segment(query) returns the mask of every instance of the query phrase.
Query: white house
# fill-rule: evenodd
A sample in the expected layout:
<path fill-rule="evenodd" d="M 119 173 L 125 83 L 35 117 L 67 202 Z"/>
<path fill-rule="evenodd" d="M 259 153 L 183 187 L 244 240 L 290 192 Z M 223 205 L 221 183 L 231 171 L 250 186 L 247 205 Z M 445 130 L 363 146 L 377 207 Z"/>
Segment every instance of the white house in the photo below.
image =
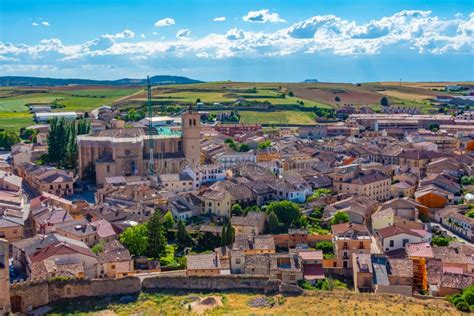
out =
<path fill-rule="evenodd" d="M 379 245 L 384 252 L 388 252 L 396 250 L 405 248 L 406 244 L 411 243 L 416 243 L 424 241 L 431 241 L 431 234 L 426 231 L 422 229 L 415 229 L 400 225 L 393 225 L 381 229 L 375 232 L 376 237 Z"/>
<path fill-rule="evenodd" d="M 196 171 L 196 179 L 200 186 L 201 185 L 207 183 L 211 183 L 225 180 L 226 176 L 226 174 L 225 170 L 223 166 L 216 164 L 212 164 L 214 165 L 203 165 L 198 167 Z"/>
<path fill-rule="evenodd" d="M 238 152 L 230 150 L 229 150 L 217 156 L 218 162 L 225 168 L 230 168 L 240 164 L 251 163 L 256 163 L 256 157 L 255 153 L 251 150 L 247 152 Z"/>

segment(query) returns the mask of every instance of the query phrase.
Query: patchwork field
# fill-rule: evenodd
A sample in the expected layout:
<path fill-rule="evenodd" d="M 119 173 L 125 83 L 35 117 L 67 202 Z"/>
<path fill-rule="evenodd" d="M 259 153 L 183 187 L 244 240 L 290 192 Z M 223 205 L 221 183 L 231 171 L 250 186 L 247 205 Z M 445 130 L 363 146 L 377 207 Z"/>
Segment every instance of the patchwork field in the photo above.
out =
<path fill-rule="evenodd" d="M 243 99 L 248 102 L 257 101 L 257 105 L 263 102 L 278 106 L 280 111 L 268 112 L 242 112 L 242 120 L 246 123 L 291 124 L 310 124 L 314 122 L 314 114 L 297 111 L 295 106 L 302 107 L 335 108 L 348 104 L 369 106 L 379 111 L 381 98 L 386 96 L 392 106 L 415 107 L 425 113 L 433 107 L 431 100 L 437 95 L 447 94 L 441 90 L 445 85 L 464 84 L 474 84 L 470 82 L 385 82 L 354 84 L 346 83 L 262 83 L 240 82 L 213 82 L 185 85 L 170 85 L 153 87 L 152 94 L 153 101 L 164 104 L 183 105 L 194 104 L 198 99 L 207 104 L 219 103 L 231 108 L 237 99 Z M 33 123 L 26 105 L 32 103 L 50 103 L 54 101 L 65 106 L 55 111 L 87 111 L 103 105 L 113 105 L 127 107 L 133 107 L 145 103 L 147 95 L 143 87 L 74 86 L 62 86 L 58 87 L 0 87 L 0 128 L 17 131 L 22 127 Z M 288 105 L 288 110 L 283 109 Z"/>
<path fill-rule="evenodd" d="M 435 300 L 419 300 L 407 297 L 369 294 L 359 294 L 351 292 L 332 292 L 316 291 L 303 296 L 290 297 L 276 296 L 265 297 L 259 294 L 235 293 L 220 293 L 198 294 L 184 293 L 156 294 L 141 294 L 137 297 L 130 296 L 119 298 L 111 298 L 80 300 L 76 299 L 72 301 L 54 305 L 50 315 L 131 315 L 193 315 L 205 313 L 207 315 L 434 315 L 461 315 L 445 301 Z M 255 305 L 257 301 L 262 305 Z M 263 305 L 263 307 L 250 307 Z"/>

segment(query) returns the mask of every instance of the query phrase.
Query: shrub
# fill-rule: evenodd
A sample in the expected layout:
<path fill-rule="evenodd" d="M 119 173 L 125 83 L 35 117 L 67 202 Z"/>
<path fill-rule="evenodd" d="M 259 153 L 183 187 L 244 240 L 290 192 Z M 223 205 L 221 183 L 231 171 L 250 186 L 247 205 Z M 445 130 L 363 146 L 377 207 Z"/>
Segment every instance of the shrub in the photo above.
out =
<path fill-rule="evenodd" d="M 466 301 L 462 300 L 460 301 L 458 301 L 455 306 L 458 310 L 465 312 L 470 312 L 470 310 L 471 310 L 469 305 Z"/>

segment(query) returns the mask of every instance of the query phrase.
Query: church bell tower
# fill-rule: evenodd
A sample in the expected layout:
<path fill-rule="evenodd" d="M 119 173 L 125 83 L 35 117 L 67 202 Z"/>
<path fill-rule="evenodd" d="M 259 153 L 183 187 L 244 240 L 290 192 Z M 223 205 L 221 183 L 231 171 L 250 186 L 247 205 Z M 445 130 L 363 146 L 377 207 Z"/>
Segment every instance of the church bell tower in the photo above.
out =
<path fill-rule="evenodd" d="M 194 111 L 191 106 L 188 111 L 182 114 L 182 130 L 183 152 L 187 161 L 193 168 L 200 164 L 200 131 L 201 127 L 200 120 L 200 114 L 196 111 Z"/>

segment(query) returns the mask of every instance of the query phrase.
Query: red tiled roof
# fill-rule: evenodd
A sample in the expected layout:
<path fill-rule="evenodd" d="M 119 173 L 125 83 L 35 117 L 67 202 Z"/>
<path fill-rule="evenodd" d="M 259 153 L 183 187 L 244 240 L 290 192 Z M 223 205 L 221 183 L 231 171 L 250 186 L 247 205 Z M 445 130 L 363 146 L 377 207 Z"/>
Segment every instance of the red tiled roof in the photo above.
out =
<path fill-rule="evenodd" d="M 312 280 L 323 279 L 325 278 L 322 265 L 320 264 L 303 264 L 303 275 L 306 280 Z"/>
<path fill-rule="evenodd" d="M 443 273 L 447 273 L 460 274 L 464 274 L 463 268 L 461 267 L 443 266 Z"/>
<path fill-rule="evenodd" d="M 323 255 L 321 250 L 317 250 L 319 251 L 301 251 L 300 250 L 299 255 L 303 261 L 310 260 L 321 260 L 323 259 Z"/>
<path fill-rule="evenodd" d="M 383 238 L 385 238 L 397 235 L 402 234 L 402 233 L 418 237 L 423 237 L 425 231 L 416 230 L 400 225 L 396 225 L 398 226 L 391 226 L 385 227 L 377 231 L 378 234 Z"/>
<path fill-rule="evenodd" d="M 88 248 L 81 247 L 73 244 L 65 243 L 61 242 L 57 242 L 42 249 L 31 255 L 31 263 L 42 261 L 49 258 L 53 256 L 62 255 L 73 254 L 77 253 L 96 258 L 96 255 Z"/>
<path fill-rule="evenodd" d="M 434 258 L 433 253 L 432 248 L 429 242 L 421 242 L 419 243 L 415 243 L 407 244 L 406 247 L 407 256 L 412 257 Z"/>

